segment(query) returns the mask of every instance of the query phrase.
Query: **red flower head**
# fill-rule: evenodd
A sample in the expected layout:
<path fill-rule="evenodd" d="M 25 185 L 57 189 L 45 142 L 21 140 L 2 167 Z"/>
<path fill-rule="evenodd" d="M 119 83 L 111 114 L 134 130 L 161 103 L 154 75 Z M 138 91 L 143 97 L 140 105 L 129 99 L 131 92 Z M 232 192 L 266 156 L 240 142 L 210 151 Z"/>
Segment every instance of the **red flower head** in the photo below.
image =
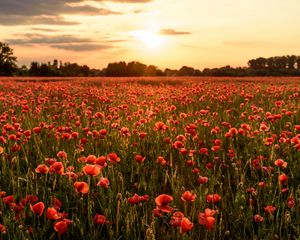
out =
<path fill-rule="evenodd" d="M 171 216 L 170 224 L 174 227 L 180 227 L 181 225 L 182 219 L 184 218 L 184 214 L 182 212 L 178 211 L 176 212 L 174 212 L 172 218 Z"/>
<path fill-rule="evenodd" d="M 83 174 L 94 176 L 100 175 L 99 174 L 101 170 L 99 166 L 97 165 L 92 165 L 89 164 L 85 165 L 82 169 L 82 171 L 85 173 Z"/>
<path fill-rule="evenodd" d="M 59 235 L 62 235 L 66 233 L 68 229 L 72 222 L 72 221 L 68 219 L 64 219 L 60 221 L 56 223 L 55 222 L 54 229 L 57 233 L 58 232 Z"/>
<path fill-rule="evenodd" d="M 74 184 L 74 185 L 76 192 L 80 193 L 87 194 L 89 190 L 89 187 L 87 183 L 85 182 L 80 182 L 76 181 Z"/>
<path fill-rule="evenodd" d="M 173 202 L 173 197 L 169 195 L 165 194 L 163 194 L 159 195 L 159 196 L 155 198 L 155 202 L 157 206 L 157 208 L 164 212 L 170 212 L 174 209 L 169 206 L 169 204 L 172 200 Z"/>
<path fill-rule="evenodd" d="M 86 157 L 85 161 L 86 163 L 95 164 L 97 159 L 98 158 L 94 155 L 88 155 L 90 156 Z"/>
<path fill-rule="evenodd" d="M 265 207 L 264 210 L 267 214 L 272 214 L 276 211 L 276 207 L 272 206 L 273 205 L 269 205 Z"/>
<path fill-rule="evenodd" d="M 194 225 L 189 219 L 184 217 L 181 222 L 180 229 L 180 233 L 184 233 L 192 230 L 194 226 Z"/>
<path fill-rule="evenodd" d="M 65 160 L 66 158 L 67 160 L 67 153 L 64 151 L 60 151 L 57 153 L 57 157 L 58 157 Z"/>
<path fill-rule="evenodd" d="M 274 163 L 277 167 L 281 167 L 286 168 L 287 166 L 287 162 L 286 162 L 282 159 L 277 159 Z"/>
<path fill-rule="evenodd" d="M 108 154 L 107 158 L 109 162 L 113 163 L 117 163 L 120 162 L 120 158 L 118 157 L 116 153 L 112 153 Z"/>
<path fill-rule="evenodd" d="M 42 215 L 44 211 L 45 205 L 43 202 L 39 202 L 34 205 L 32 206 L 31 204 L 30 207 L 31 211 L 39 216 L 40 216 Z"/>
<path fill-rule="evenodd" d="M 107 221 L 105 216 L 100 214 L 96 214 L 93 218 L 93 220 L 94 224 L 99 225 L 109 224 L 109 222 Z"/>
<path fill-rule="evenodd" d="M 61 214 L 54 208 L 48 208 L 46 212 L 46 215 L 47 219 L 54 220 L 62 219 L 61 218 Z"/>
<path fill-rule="evenodd" d="M 204 184 L 208 182 L 209 181 L 208 177 L 199 176 L 198 181 L 197 179 L 198 184 Z"/>
<path fill-rule="evenodd" d="M 287 185 L 288 179 L 287 175 L 283 173 L 284 174 L 281 174 L 278 178 L 279 184 L 282 185 Z"/>
<path fill-rule="evenodd" d="M 109 180 L 107 179 L 109 178 L 104 178 L 102 177 L 97 184 L 97 185 L 101 187 L 108 188 L 110 184 Z"/>
<path fill-rule="evenodd" d="M 136 155 L 134 160 L 138 163 L 143 163 L 145 160 L 147 158 L 140 155 Z"/>
<path fill-rule="evenodd" d="M 62 163 L 63 162 L 54 162 L 50 167 L 49 171 L 52 173 L 56 173 L 62 175 L 64 174 L 64 167 Z"/>
<path fill-rule="evenodd" d="M 213 210 L 206 208 L 208 209 L 205 209 L 204 213 L 199 213 L 198 216 L 198 221 L 200 225 L 205 225 L 206 229 L 210 230 L 211 229 L 214 227 L 215 219 L 214 217 L 213 217 L 216 212 L 217 211 Z"/>
<path fill-rule="evenodd" d="M 264 220 L 264 218 L 258 214 L 256 214 L 253 219 L 254 219 L 255 222 L 263 222 Z"/>
<path fill-rule="evenodd" d="M 141 198 L 138 194 L 134 194 L 132 197 L 128 198 L 128 203 L 133 204 L 131 205 L 138 204 L 140 203 L 140 198 Z"/>
<path fill-rule="evenodd" d="M 43 164 L 39 164 L 35 170 L 36 173 L 47 174 L 49 171 L 49 169 L 47 165 Z"/>
<path fill-rule="evenodd" d="M 4 225 L 0 224 L 0 231 L 2 234 L 6 234 L 6 227 Z"/>
<path fill-rule="evenodd" d="M 221 199 L 220 195 L 216 194 L 210 194 L 206 196 L 206 201 L 209 203 L 216 203 L 220 201 Z"/>
<path fill-rule="evenodd" d="M 196 197 L 196 194 L 193 193 L 189 191 L 186 191 L 182 194 L 181 199 L 181 200 L 185 201 L 194 202 Z"/>

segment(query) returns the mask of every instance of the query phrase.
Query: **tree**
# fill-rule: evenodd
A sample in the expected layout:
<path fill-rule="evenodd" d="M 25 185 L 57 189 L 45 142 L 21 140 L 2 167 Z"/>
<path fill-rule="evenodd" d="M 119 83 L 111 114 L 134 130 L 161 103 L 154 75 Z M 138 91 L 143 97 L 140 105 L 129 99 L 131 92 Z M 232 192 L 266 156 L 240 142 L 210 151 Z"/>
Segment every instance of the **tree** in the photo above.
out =
<path fill-rule="evenodd" d="M 16 60 L 17 58 L 13 55 L 13 51 L 8 45 L 8 44 L 0 42 L 0 76 L 12 76 L 17 69 Z"/>

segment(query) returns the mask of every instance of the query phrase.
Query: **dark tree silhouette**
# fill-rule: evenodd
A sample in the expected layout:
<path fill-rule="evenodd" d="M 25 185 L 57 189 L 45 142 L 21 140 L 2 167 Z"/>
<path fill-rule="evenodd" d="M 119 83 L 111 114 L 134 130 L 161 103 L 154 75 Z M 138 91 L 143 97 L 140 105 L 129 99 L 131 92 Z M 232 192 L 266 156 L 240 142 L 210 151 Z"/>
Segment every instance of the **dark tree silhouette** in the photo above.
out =
<path fill-rule="evenodd" d="M 17 59 L 13 54 L 13 49 L 10 48 L 8 44 L 0 42 L 0 76 L 11 76 L 14 74 L 17 69 L 16 61 Z"/>

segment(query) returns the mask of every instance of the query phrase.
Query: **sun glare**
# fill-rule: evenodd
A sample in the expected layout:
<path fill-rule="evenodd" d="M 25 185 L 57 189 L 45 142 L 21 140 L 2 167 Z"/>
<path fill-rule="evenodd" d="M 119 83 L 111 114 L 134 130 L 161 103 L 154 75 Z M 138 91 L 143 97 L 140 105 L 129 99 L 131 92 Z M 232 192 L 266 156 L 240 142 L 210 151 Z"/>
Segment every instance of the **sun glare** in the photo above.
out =
<path fill-rule="evenodd" d="M 149 48 L 154 49 L 161 47 L 165 41 L 164 37 L 153 31 L 150 31 L 143 30 L 139 31 L 133 31 L 131 35 L 137 40 L 141 42 Z"/>

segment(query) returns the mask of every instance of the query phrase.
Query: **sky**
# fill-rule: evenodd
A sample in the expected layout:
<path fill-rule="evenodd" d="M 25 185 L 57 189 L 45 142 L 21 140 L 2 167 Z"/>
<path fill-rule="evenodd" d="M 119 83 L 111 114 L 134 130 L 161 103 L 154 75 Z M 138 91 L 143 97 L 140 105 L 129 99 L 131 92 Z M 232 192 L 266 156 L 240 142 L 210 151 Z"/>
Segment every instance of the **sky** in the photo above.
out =
<path fill-rule="evenodd" d="M 226 65 L 237 66 L 246 66 L 248 60 L 261 56 L 265 57 L 287 55 L 300 55 L 300 0 L 168 0 L 94 0 L 90 1 L 80 0 L 0 0 L 0 41 L 8 43 L 12 47 L 20 65 L 24 64 L 29 65 L 31 61 L 47 62 L 56 59 L 66 62 L 75 62 L 95 68 L 104 68 L 109 62 L 126 61 L 139 61 L 146 64 L 152 64 L 162 68 L 179 68 L 184 65 L 202 69 L 206 67 L 221 67 Z"/>

